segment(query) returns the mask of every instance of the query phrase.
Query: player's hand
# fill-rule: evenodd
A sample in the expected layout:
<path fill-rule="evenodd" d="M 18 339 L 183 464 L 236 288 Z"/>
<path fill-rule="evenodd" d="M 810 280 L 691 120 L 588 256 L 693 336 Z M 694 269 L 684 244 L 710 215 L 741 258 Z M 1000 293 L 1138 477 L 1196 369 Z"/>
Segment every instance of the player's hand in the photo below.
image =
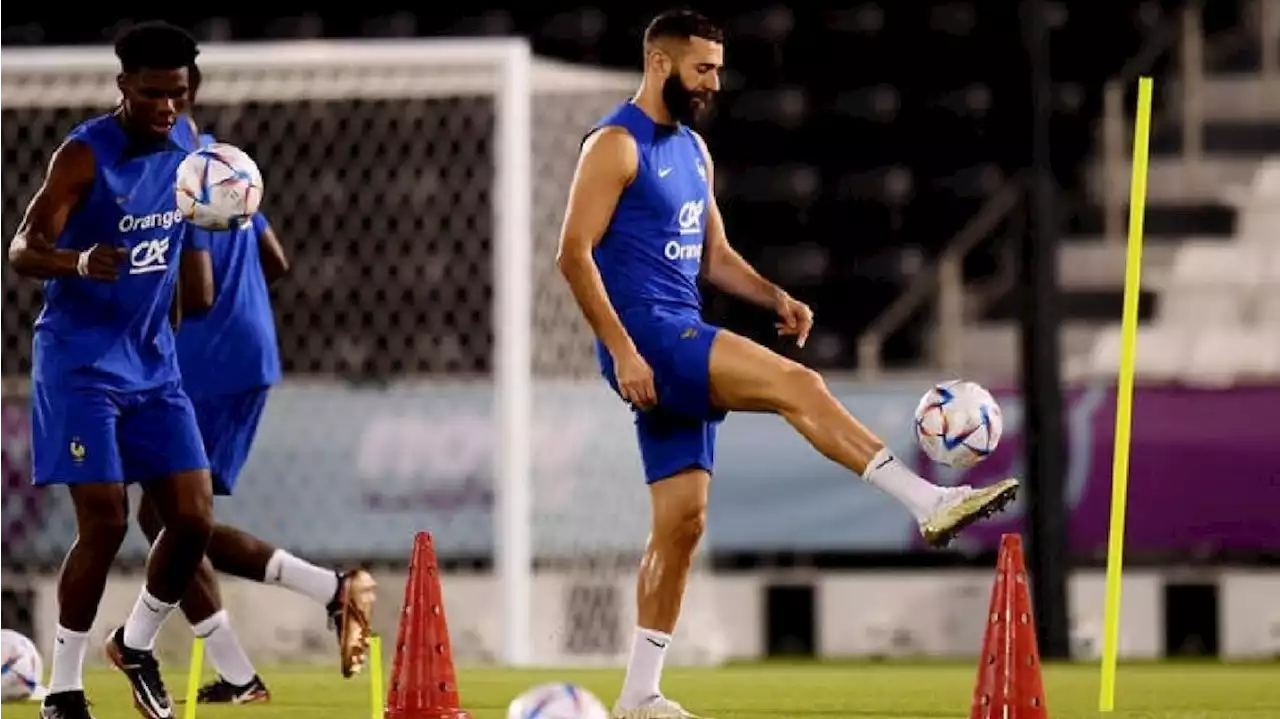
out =
<path fill-rule="evenodd" d="M 620 393 L 625 400 L 638 409 L 649 409 L 657 403 L 657 397 L 652 369 L 636 349 L 631 348 L 613 356 L 616 379 Z"/>
<path fill-rule="evenodd" d="M 806 342 L 812 328 L 814 319 L 814 314 L 810 307 L 784 293 L 779 299 L 776 310 L 780 320 L 775 325 L 780 336 L 792 336 L 796 338 L 797 346 L 803 347 Z"/>
<path fill-rule="evenodd" d="M 100 281 L 115 281 L 119 275 L 118 267 L 128 255 L 128 249 L 111 245 L 95 244 L 80 254 L 77 263 L 77 272 L 79 276 Z"/>

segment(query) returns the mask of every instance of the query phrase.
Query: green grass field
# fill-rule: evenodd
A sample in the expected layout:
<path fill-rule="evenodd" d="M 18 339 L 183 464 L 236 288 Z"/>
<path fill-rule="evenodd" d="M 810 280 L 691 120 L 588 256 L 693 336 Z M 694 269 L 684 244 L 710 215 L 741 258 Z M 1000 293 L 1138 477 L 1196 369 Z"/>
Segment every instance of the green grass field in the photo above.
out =
<path fill-rule="evenodd" d="M 974 667 L 956 664 L 769 664 L 669 671 L 663 685 L 668 694 L 691 709 L 717 719 L 762 719 L 766 717 L 881 719 L 966 717 L 975 675 Z M 1115 719 L 1280 719 L 1280 663 L 1263 664 L 1139 664 L 1120 667 Z M 332 670 L 271 668 L 262 672 L 274 695 L 270 704 L 215 708 L 199 706 L 201 719 L 270 719 L 362 719 L 370 715 L 368 679 L 359 676 L 347 682 Z M 464 707 L 478 719 L 503 719 L 507 702 L 522 689 L 544 681 L 569 680 L 581 683 L 610 705 L 621 681 L 618 671 L 514 671 L 475 668 L 458 672 Z M 1046 668 L 1048 705 L 1052 719 L 1097 718 L 1098 671 L 1096 665 L 1060 665 Z M 88 687 L 96 719 L 135 719 L 123 678 L 98 669 L 88 676 Z M 187 679 L 176 667 L 166 676 L 173 696 L 182 697 Z M 5 708 L 6 717 L 25 716 L 10 705 Z"/>

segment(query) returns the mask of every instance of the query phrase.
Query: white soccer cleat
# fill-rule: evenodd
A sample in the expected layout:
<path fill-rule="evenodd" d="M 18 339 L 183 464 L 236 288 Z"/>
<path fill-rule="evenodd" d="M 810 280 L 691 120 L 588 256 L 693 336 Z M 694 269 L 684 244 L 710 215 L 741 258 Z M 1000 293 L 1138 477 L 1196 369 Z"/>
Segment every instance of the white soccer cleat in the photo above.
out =
<path fill-rule="evenodd" d="M 1002 510 L 1015 498 L 1020 485 L 1018 479 L 1007 479 L 990 486 L 976 489 L 967 485 L 946 489 L 941 501 L 931 516 L 920 524 L 920 531 L 930 545 L 939 548 L 947 546 L 958 533 L 975 522 L 988 517 Z"/>
<path fill-rule="evenodd" d="M 660 695 L 656 695 L 644 701 L 638 708 L 624 709 L 616 704 L 611 713 L 610 719 L 711 719 L 707 717 L 701 717 L 685 710 L 681 705 Z"/>

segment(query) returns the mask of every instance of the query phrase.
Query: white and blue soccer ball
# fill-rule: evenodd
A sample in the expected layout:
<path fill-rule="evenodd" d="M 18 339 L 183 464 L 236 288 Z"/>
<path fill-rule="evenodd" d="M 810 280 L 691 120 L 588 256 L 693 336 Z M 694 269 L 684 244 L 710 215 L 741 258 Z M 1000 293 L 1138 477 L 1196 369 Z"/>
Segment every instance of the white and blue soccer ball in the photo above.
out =
<path fill-rule="evenodd" d="M 582 687 L 568 683 L 553 683 L 533 687 L 513 700 L 508 706 L 507 719 L 608 719 L 609 714 L 604 705 L 592 694 Z"/>
<path fill-rule="evenodd" d="M 187 155 L 178 168 L 175 184 L 177 206 L 183 218 L 196 226 L 211 230 L 224 230 L 242 225 L 258 211 L 264 192 L 262 176 L 256 163 L 246 152 L 230 144 L 218 142 L 203 146 Z"/>
<path fill-rule="evenodd" d="M 954 380 L 937 384 L 924 394 L 915 411 L 914 430 L 918 444 L 928 457 L 934 461 L 950 467 L 965 468 L 974 466 L 993 453 L 1000 441 L 1002 430 L 1002 417 L 1000 407 L 990 393 L 978 383 L 962 380 Z"/>
<path fill-rule="evenodd" d="M 45 691 L 41 683 L 43 672 L 43 663 L 42 658 L 35 644 L 27 637 L 19 632 L 8 629 L 1 629 L 0 636 L 0 697 L 4 702 L 19 701 L 29 699 L 36 700 L 43 699 Z"/>

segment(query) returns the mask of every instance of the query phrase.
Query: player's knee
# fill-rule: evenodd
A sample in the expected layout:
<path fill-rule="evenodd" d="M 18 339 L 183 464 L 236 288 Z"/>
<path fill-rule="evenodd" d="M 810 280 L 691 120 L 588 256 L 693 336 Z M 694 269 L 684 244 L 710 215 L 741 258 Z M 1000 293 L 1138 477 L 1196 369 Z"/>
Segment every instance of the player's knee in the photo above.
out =
<path fill-rule="evenodd" d="M 661 534 L 669 544 L 691 550 L 697 545 L 705 532 L 706 524 L 706 502 L 689 501 L 684 503 L 669 505 L 663 513 L 656 517 L 655 534 Z"/>
<path fill-rule="evenodd" d="M 194 480 L 185 486 L 183 492 L 175 497 L 176 501 L 165 519 L 165 528 L 171 531 L 179 532 L 189 539 L 207 543 L 213 529 L 212 495 L 206 475 L 203 485 L 199 480 Z"/>
<path fill-rule="evenodd" d="M 207 543 L 212 532 L 213 524 L 210 508 L 196 504 L 182 507 L 175 513 L 170 524 L 166 525 L 167 529 L 180 533 L 189 540 Z"/>
<path fill-rule="evenodd" d="M 128 533 L 128 514 L 122 511 L 91 518 L 87 522 L 83 521 L 78 528 L 79 540 L 97 551 L 114 555 L 123 543 Z"/>
<path fill-rule="evenodd" d="M 813 402 L 824 398 L 830 394 L 826 383 L 821 374 L 812 369 L 797 363 L 791 363 L 783 373 L 782 383 L 784 390 L 781 394 L 781 410 L 785 412 L 789 410 L 799 410 Z"/>
<path fill-rule="evenodd" d="M 127 536 L 129 520 L 127 498 L 121 486 L 102 484 L 75 487 L 72 494 L 77 520 L 78 543 L 97 551 L 114 555 Z"/>

